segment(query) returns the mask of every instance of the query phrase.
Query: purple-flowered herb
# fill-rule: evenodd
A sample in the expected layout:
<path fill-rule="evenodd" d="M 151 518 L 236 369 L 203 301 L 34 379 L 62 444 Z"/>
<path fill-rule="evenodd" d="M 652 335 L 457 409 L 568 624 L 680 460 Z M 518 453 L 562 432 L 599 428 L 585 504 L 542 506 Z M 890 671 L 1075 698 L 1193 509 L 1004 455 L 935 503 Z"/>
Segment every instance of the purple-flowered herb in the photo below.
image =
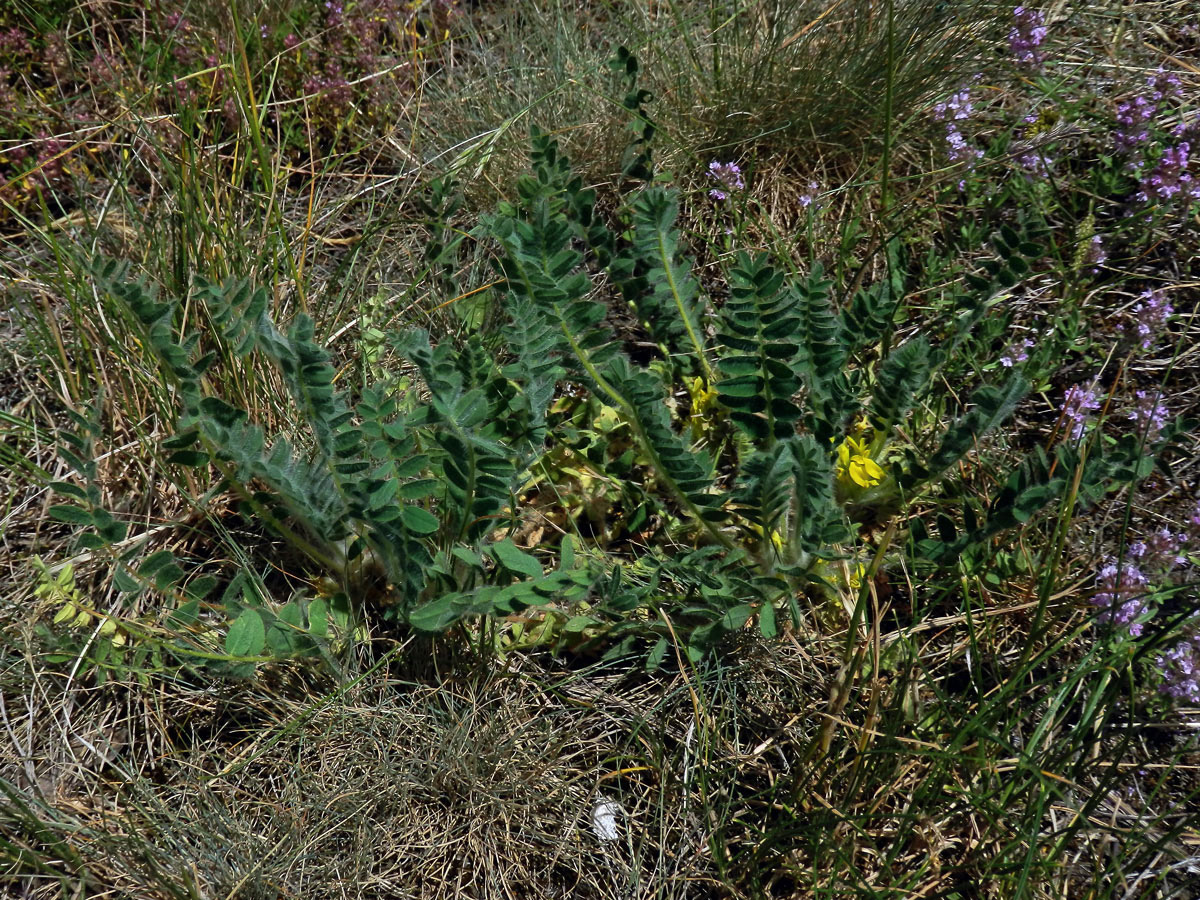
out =
<path fill-rule="evenodd" d="M 1007 368 L 1012 368 L 1016 363 L 1028 361 L 1028 350 L 1034 346 L 1034 341 L 1028 338 L 1022 340 L 1020 344 L 1014 344 L 1009 346 L 999 358 L 1000 364 Z"/>
<path fill-rule="evenodd" d="M 1200 186 L 1188 170 L 1190 146 L 1189 142 L 1183 141 L 1173 147 L 1165 148 L 1155 167 L 1142 179 L 1137 198 L 1145 202 L 1152 200 L 1169 201 L 1178 196 L 1185 196 L 1194 199 L 1200 200 Z"/>
<path fill-rule="evenodd" d="M 714 179 L 718 185 L 709 191 L 709 195 L 713 200 L 722 201 L 727 199 L 729 192 L 744 189 L 745 185 L 740 167 L 736 163 L 730 162 L 724 163 L 714 160 L 709 164 L 708 171 L 709 177 Z"/>
<path fill-rule="evenodd" d="M 1135 424 L 1139 434 L 1145 434 L 1146 441 L 1152 443 L 1157 440 L 1162 431 L 1166 427 L 1169 411 L 1162 399 L 1161 392 L 1157 391 L 1150 392 L 1139 390 L 1135 393 L 1136 401 L 1128 416 Z"/>
<path fill-rule="evenodd" d="M 1200 703 L 1200 633 L 1193 632 L 1155 660 L 1162 679 L 1159 689 L 1161 693 L 1174 699 L 1192 703 Z"/>
<path fill-rule="evenodd" d="M 802 208 L 809 209 L 810 207 L 815 211 L 820 208 L 819 198 L 820 186 L 817 181 L 810 181 L 807 187 L 807 191 L 799 197 L 799 202 Z"/>
<path fill-rule="evenodd" d="M 1039 49 L 1049 31 L 1045 25 L 1045 15 L 1042 11 L 1027 8 L 1023 6 L 1018 6 L 1013 9 L 1014 24 L 1009 33 L 1008 38 L 1010 50 L 1019 63 L 1036 67 L 1042 64 L 1043 56 Z"/>
<path fill-rule="evenodd" d="M 1072 423 L 1071 434 L 1072 439 L 1077 440 L 1083 436 L 1090 418 L 1089 413 L 1100 408 L 1100 401 L 1097 384 L 1094 380 L 1091 385 L 1086 388 L 1078 385 L 1071 387 L 1067 392 L 1064 399 L 1063 415 Z"/>
<path fill-rule="evenodd" d="M 1133 308 L 1132 313 L 1135 323 L 1136 335 L 1142 350 L 1150 350 L 1155 339 L 1164 329 L 1174 311 L 1161 290 L 1147 290 L 1139 296 L 1142 301 Z M 1124 324 L 1118 326 L 1119 330 L 1126 331 Z"/>
<path fill-rule="evenodd" d="M 1134 637 L 1140 637 L 1149 607 L 1147 601 L 1149 580 L 1137 565 L 1130 561 L 1119 563 L 1110 557 L 1102 567 L 1097 578 L 1096 591 L 1092 599 L 1092 604 L 1102 609 L 1097 617 L 1098 621 L 1108 623 L 1126 631 Z"/>

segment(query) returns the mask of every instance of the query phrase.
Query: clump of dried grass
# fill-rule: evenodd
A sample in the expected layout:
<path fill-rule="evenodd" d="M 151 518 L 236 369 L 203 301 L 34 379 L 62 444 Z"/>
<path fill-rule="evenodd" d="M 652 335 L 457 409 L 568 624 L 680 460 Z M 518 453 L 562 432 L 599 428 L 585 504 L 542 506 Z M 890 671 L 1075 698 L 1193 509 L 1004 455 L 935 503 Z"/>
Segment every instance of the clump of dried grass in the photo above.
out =
<path fill-rule="evenodd" d="M 61 680 L 27 660 L 23 670 L 11 654 L 5 695 L 29 698 L 21 709 L 7 708 L 8 736 L 0 750 L 0 772 L 9 788 L 0 826 L 13 845 L 26 848 L 25 864 L 8 854 L 10 882 L 34 897 L 54 896 L 63 876 L 136 897 L 389 896 L 431 898 L 703 896 L 711 889 L 704 807 L 682 775 L 687 759 L 688 694 L 669 684 L 641 683 L 600 670 L 551 678 L 546 673 L 508 671 L 476 680 L 458 678 L 433 685 L 398 682 L 381 669 L 352 688 L 322 692 L 322 680 L 295 670 L 269 692 L 261 681 L 200 687 L 164 682 L 61 691 Z M 593 831 L 593 809 L 603 799 L 623 807 L 618 841 L 603 840 Z M 68 839 L 76 858 L 55 858 L 54 841 Z M 663 740 L 676 749 L 663 757 Z"/>

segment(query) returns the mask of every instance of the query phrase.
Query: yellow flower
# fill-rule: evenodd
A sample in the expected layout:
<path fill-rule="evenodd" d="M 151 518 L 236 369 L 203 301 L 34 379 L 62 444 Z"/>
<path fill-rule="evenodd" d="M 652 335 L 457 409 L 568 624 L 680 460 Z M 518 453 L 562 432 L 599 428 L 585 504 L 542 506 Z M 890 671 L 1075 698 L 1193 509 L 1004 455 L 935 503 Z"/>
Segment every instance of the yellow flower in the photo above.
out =
<path fill-rule="evenodd" d="M 712 388 L 706 388 L 703 379 L 696 377 L 688 384 L 688 389 L 691 400 L 691 413 L 689 423 L 693 440 L 698 441 L 702 439 L 709 424 L 717 398 L 717 391 Z"/>
<path fill-rule="evenodd" d="M 864 441 L 848 436 L 838 449 L 837 479 L 844 484 L 852 484 L 863 488 L 867 488 L 880 484 L 885 476 L 883 469 L 870 457 Z"/>
<path fill-rule="evenodd" d="M 859 562 L 850 572 L 848 582 L 850 589 L 856 592 L 861 588 L 862 580 L 866 573 L 866 566 Z"/>

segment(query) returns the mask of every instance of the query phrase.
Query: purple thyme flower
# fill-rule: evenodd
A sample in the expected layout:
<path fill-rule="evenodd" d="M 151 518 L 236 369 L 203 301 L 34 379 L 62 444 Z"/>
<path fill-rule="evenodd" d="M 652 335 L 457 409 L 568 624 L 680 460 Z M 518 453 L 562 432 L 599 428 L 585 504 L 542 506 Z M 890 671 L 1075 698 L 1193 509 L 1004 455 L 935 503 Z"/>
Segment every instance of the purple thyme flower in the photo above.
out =
<path fill-rule="evenodd" d="M 31 52 L 31 46 L 25 32 L 15 26 L 4 31 L 0 31 L 0 54 L 7 54 L 15 58 L 24 56 Z"/>
<path fill-rule="evenodd" d="M 1148 77 L 1144 91 L 1118 103 L 1113 139 L 1116 150 L 1129 154 L 1128 167 L 1132 172 L 1138 172 L 1145 161 L 1146 152 L 1155 141 L 1150 127 L 1182 99 L 1182 85 L 1177 75 L 1160 68 Z M 1171 134 L 1178 141 L 1189 132 L 1183 117 Z M 1156 186 L 1143 183 L 1143 193 L 1148 193 Z"/>
<path fill-rule="evenodd" d="M 1012 368 L 1015 363 L 1028 361 L 1028 350 L 1034 346 L 1034 342 L 1030 339 L 1026 338 L 1019 344 L 1010 345 L 999 358 L 999 362 L 1006 368 Z"/>
<path fill-rule="evenodd" d="M 1164 150 L 1157 164 L 1150 174 L 1142 180 L 1138 198 L 1146 203 L 1152 198 L 1167 202 L 1180 193 L 1192 199 L 1200 199 L 1200 184 L 1197 184 L 1188 170 L 1190 145 L 1188 141 L 1182 141 L 1174 147 L 1169 147 Z"/>
<path fill-rule="evenodd" d="M 1168 571 L 1187 562 L 1187 557 L 1182 553 L 1182 549 L 1189 539 L 1188 534 L 1181 532 L 1177 533 L 1164 526 L 1151 534 L 1146 541 L 1140 542 L 1141 556 L 1151 564 Z"/>
<path fill-rule="evenodd" d="M 975 162 L 983 156 L 983 151 L 970 145 L 953 122 L 948 122 L 946 140 L 948 148 L 948 156 L 951 162 L 964 162 L 968 169 L 972 168 Z"/>
<path fill-rule="evenodd" d="M 1163 330 L 1174 311 L 1161 290 L 1148 290 L 1139 295 L 1144 302 L 1136 305 L 1131 312 L 1136 321 L 1136 331 L 1142 350 L 1149 350 L 1158 334 Z M 1124 325 L 1120 325 L 1117 329 L 1124 331 Z"/>
<path fill-rule="evenodd" d="M 1136 400 L 1135 406 L 1130 410 L 1129 417 L 1136 425 L 1139 434 L 1144 433 L 1147 443 L 1153 443 L 1157 439 L 1166 425 L 1169 411 L 1161 399 L 1162 395 L 1160 391 L 1148 392 L 1139 389 L 1135 394 Z"/>
<path fill-rule="evenodd" d="M 1190 120 L 1185 116 L 1181 115 L 1179 121 L 1170 132 L 1172 139 L 1178 140 L 1186 138 L 1190 142 L 1191 140 L 1200 138 L 1200 112 L 1195 112 Z"/>
<path fill-rule="evenodd" d="M 1151 99 L 1158 103 L 1164 100 L 1179 100 L 1182 96 L 1182 84 L 1179 78 L 1175 73 L 1166 71 L 1160 66 L 1155 73 L 1147 77 L 1147 85 L 1149 86 Z"/>
<path fill-rule="evenodd" d="M 1161 693 L 1174 699 L 1192 703 L 1200 703 L 1200 633 L 1192 633 L 1177 643 L 1164 654 L 1157 657 L 1156 663 L 1163 679 L 1159 689 Z"/>
<path fill-rule="evenodd" d="M 1029 9 L 1023 6 L 1018 6 L 1013 9 L 1014 25 L 1008 36 L 1009 48 L 1019 63 L 1039 67 L 1044 59 L 1038 49 L 1046 37 L 1048 29 L 1045 25 L 1045 16 L 1042 11 Z"/>
<path fill-rule="evenodd" d="M 945 123 L 946 133 L 947 157 L 951 163 L 963 163 L 968 171 L 972 169 L 979 158 L 983 157 L 983 151 L 973 146 L 962 133 L 959 123 L 968 120 L 973 111 L 969 87 L 963 87 L 951 95 L 947 100 L 935 104 L 933 111 L 933 120 Z M 959 181 L 959 190 L 965 189 L 965 179 Z"/>
<path fill-rule="evenodd" d="M 1089 241 L 1085 257 L 1085 263 L 1090 266 L 1089 271 L 1093 275 L 1098 274 L 1100 266 L 1107 260 L 1108 256 L 1107 252 L 1103 245 L 1103 241 L 1102 236 L 1097 234 L 1092 236 Z"/>
<path fill-rule="evenodd" d="M 1049 177 L 1053 161 L 1044 151 L 1032 151 L 1021 154 L 1018 158 L 1018 163 L 1024 171 L 1024 176 L 1027 181 L 1031 182 Z"/>
<path fill-rule="evenodd" d="M 1153 121 L 1157 110 L 1157 105 L 1144 96 L 1138 95 L 1131 100 L 1118 103 L 1116 116 L 1117 128 L 1114 134 L 1114 142 L 1118 150 L 1138 153 L 1142 147 L 1150 141 L 1149 123 Z"/>
<path fill-rule="evenodd" d="M 740 167 L 734 162 L 722 163 L 714 160 L 709 164 L 708 171 L 709 176 L 718 182 L 718 186 L 709 191 L 709 195 L 712 199 L 720 201 L 727 199 L 729 191 L 745 189 L 745 185 Z"/>
<path fill-rule="evenodd" d="M 1148 593 L 1148 580 L 1139 567 L 1130 561 L 1119 564 L 1110 556 L 1100 571 L 1092 604 L 1102 609 L 1097 617 L 1097 621 L 1110 623 L 1120 628 L 1125 628 L 1132 637 L 1140 637 L 1143 628 L 1145 615 L 1149 608 L 1146 598 Z"/>
<path fill-rule="evenodd" d="M 1100 408 L 1100 402 L 1097 389 L 1097 385 L 1094 380 L 1090 387 L 1084 388 L 1077 385 L 1070 388 L 1065 395 L 1063 415 L 1073 423 L 1071 433 L 1072 440 L 1079 440 L 1085 432 L 1090 412 Z"/>
<path fill-rule="evenodd" d="M 1150 533 L 1145 540 L 1133 542 L 1126 548 L 1124 561 L 1119 563 L 1115 557 L 1107 557 L 1098 574 L 1092 604 L 1102 609 L 1096 619 L 1126 629 L 1132 637 L 1140 637 L 1145 622 L 1156 610 L 1156 596 L 1155 585 L 1161 585 L 1170 579 L 1172 570 L 1188 560 L 1182 549 L 1192 536 L 1186 532 L 1175 532 L 1164 526 Z"/>
<path fill-rule="evenodd" d="M 952 95 L 947 101 L 937 103 L 934 107 L 934 116 L 936 121 L 957 120 L 963 120 L 968 119 L 973 111 L 973 105 L 971 101 L 969 88 L 963 88 Z"/>
<path fill-rule="evenodd" d="M 807 191 L 799 197 L 799 202 L 802 208 L 808 209 L 812 207 L 814 212 L 820 208 L 820 204 L 818 201 L 820 189 L 820 185 L 815 180 L 808 182 Z"/>

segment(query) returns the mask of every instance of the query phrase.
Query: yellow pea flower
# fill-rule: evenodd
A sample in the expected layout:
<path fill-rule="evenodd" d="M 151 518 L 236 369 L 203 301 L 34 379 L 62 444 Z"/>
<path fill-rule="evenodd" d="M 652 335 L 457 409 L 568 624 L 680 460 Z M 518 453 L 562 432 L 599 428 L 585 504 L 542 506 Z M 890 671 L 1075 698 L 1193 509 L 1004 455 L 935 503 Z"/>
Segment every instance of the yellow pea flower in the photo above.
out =
<path fill-rule="evenodd" d="M 706 388 L 703 379 L 696 377 L 688 384 L 688 389 L 691 400 L 691 413 L 689 423 L 693 440 L 698 441 L 703 437 L 708 426 L 718 395 L 716 389 L 711 387 Z"/>
<path fill-rule="evenodd" d="M 850 572 L 848 580 L 848 584 L 851 590 L 856 592 L 860 590 L 862 584 L 862 580 L 866 573 L 866 569 L 865 565 L 858 562 Z"/>
<path fill-rule="evenodd" d="M 846 486 L 852 484 L 863 488 L 867 488 L 880 484 L 885 476 L 884 470 L 870 457 L 864 440 L 848 437 L 838 448 L 837 479 Z"/>

